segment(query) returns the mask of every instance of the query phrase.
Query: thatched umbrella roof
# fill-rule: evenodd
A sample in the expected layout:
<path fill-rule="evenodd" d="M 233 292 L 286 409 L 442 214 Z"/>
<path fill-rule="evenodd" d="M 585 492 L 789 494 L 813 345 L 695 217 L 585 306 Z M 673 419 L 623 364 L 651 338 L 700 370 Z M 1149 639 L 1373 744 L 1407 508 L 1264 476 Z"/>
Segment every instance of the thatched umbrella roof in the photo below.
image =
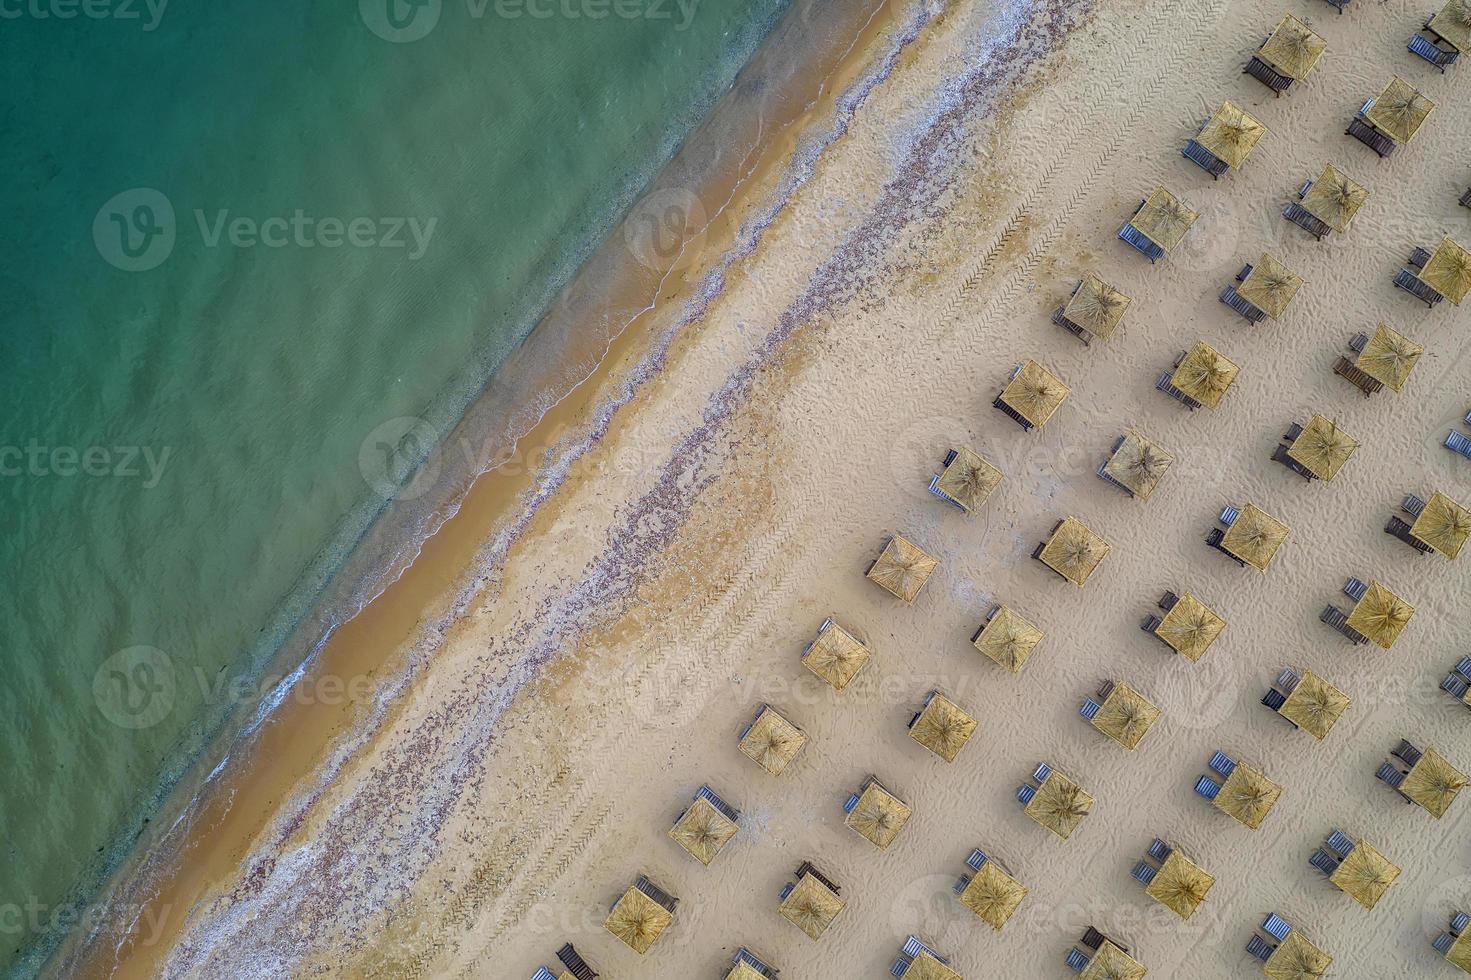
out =
<path fill-rule="evenodd" d="M 1471 289 L 1471 252 L 1446 236 L 1436 248 L 1419 275 L 1421 279 L 1443 295 L 1455 305 L 1459 305 Z"/>
<path fill-rule="evenodd" d="M 1402 391 L 1414 366 L 1426 349 L 1381 322 L 1355 361 L 1357 367 L 1396 392 Z"/>
<path fill-rule="evenodd" d="M 911 808 L 874 781 L 868 784 L 854 808 L 846 817 L 845 824 L 881 849 L 886 849 L 892 843 L 912 813 Z"/>
<path fill-rule="evenodd" d="M 1327 41 L 1293 15 L 1287 14 L 1280 22 L 1258 52 L 1260 57 L 1277 69 L 1279 73 L 1300 81 L 1305 79 L 1327 48 Z"/>
<path fill-rule="evenodd" d="M 1464 0 L 1450 0 L 1430 19 L 1429 28 L 1462 53 L 1471 52 L 1471 4 Z"/>
<path fill-rule="evenodd" d="M 1165 615 L 1156 629 L 1155 634 L 1191 662 L 1198 662 L 1226 626 L 1226 621 L 1189 592 L 1178 598 L 1175 604 Z"/>
<path fill-rule="evenodd" d="M 1255 830 L 1259 827 L 1281 794 L 1281 787 L 1255 768 L 1244 764 L 1238 763 L 1227 778 L 1213 802 L 1215 806 L 1249 828 Z"/>
<path fill-rule="evenodd" d="M 948 762 L 953 762 L 959 751 L 976 731 L 977 721 L 942 693 L 935 692 L 909 731 L 910 737 Z"/>
<path fill-rule="evenodd" d="M 1087 814 L 1096 800 L 1069 778 L 1054 769 L 1024 808 L 1024 812 L 1039 824 L 1064 839 L 1068 838 Z"/>
<path fill-rule="evenodd" d="M 1408 143 L 1435 107 L 1434 103 L 1399 76 L 1393 76 L 1391 80 L 1375 99 L 1365 115 L 1375 127 L 1399 143 Z"/>
<path fill-rule="evenodd" d="M 754 968 L 749 963 L 742 961 L 734 966 L 726 975 L 725 980 L 770 980 L 767 976 Z"/>
<path fill-rule="evenodd" d="M 1131 300 L 1128 296 L 1106 283 L 1096 273 L 1088 272 L 1064 308 L 1063 316 L 1101 339 L 1108 339 L 1120 323 Z"/>
<path fill-rule="evenodd" d="M 1237 289 L 1238 294 L 1273 318 L 1279 318 L 1303 284 L 1304 280 L 1269 253 L 1263 253 L 1246 278 Z"/>
<path fill-rule="evenodd" d="M 960 902 L 995 929 L 1000 930 L 1014 913 L 1029 891 L 998 865 L 995 860 L 988 860 L 975 874 L 960 895 Z"/>
<path fill-rule="evenodd" d="M 901 535 L 893 535 L 866 576 L 897 597 L 907 602 L 913 602 L 926 581 L 938 566 L 939 561 Z"/>
<path fill-rule="evenodd" d="M 703 864 L 708 867 L 723 847 L 738 833 L 738 825 L 704 798 L 697 798 L 670 830 L 668 836 Z"/>
<path fill-rule="evenodd" d="M 1040 427 L 1046 423 L 1069 395 L 1070 389 L 1062 380 L 1035 361 L 1029 359 L 1024 364 L 1017 376 L 1008 383 L 1001 393 L 1001 400 L 1034 425 Z"/>
<path fill-rule="evenodd" d="M 1226 531 L 1220 544 L 1232 554 L 1261 571 L 1266 571 L 1275 555 L 1290 532 L 1289 527 L 1255 505 L 1248 503 L 1241 510 L 1237 519 Z"/>
<path fill-rule="evenodd" d="M 1133 751 L 1160 715 L 1160 709 L 1129 685 L 1122 682 L 1115 682 L 1114 687 L 1091 722 L 1093 726 L 1127 749 Z"/>
<path fill-rule="evenodd" d="M 1471 930 L 1466 930 L 1456 937 L 1451 947 L 1445 954 L 1446 960 L 1462 969 L 1465 973 L 1471 973 Z"/>
<path fill-rule="evenodd" d="M 1325 975 L 1334 958 L 1304 938 L 1299 930 L 1293 929 L 1272 954 L 1263 966 L 1263 973 L 1273 980 L 1315 980 Z"/>
<path fill-rule="evenodd" d="M 636 952 L 644 955 L 673 921 L 673 914 L 635 887 L 630 887 L 610 912 L 604 923 L 606 929 Z"/>
<path fill-rule="evenodd" d="M 1189 919 L 1203 902 L 1214 882 L 1214 877 L 1188 859 L 1179 849 L 1175 848 L 1171 851 L 1153 880 L 1146 888 L 1146 895 L 1161 903 L 1184 919 Z"/>
<path fill-rule="evenodd" d="M 761 711 L 757 718 L 739 744 L 740 751 L 774 776 L 779 776 L 801 751 L 807 740 L 805 733 L 774 709 L 766 705 Z"/>
<path fill-rule="evenodd" d="M 1326 737 L 1336 722 L 1351 704 L 1351 699 L 1342 691 L 1311 671 L 1305 671 L 1296 686 L 1279 709 L 1280 714 L 1320 740 Z"/>
<path fill-rule="evenodd" d="M 841 693 L 869 660 L 871 655 L 869 649 L 849 632 L 834 622 L 821 632 L 802 658 L 802 663 Z"/>
<path fill-rule="evenodd" d="M 1468 782 L 1468 776 L 1458 769 L 1433 748 L 1427 748 L 1405 778 L 1400 787 L 1401 792 L 1422 806 L 1438 819 L 1442 816 L 1458 793 Z"/>
<path fill-rule="evenodd" d="M 1369 190 L 1349 177 L 1330 163 L 1314 182 L 1301 202 L 1302 207 L 1340 233 L 1346 232 L 1353 218 L 1370 196 Z"/>
<path fill-rule="evenodd" d="M 1110 941 L 1106 940 L 1079 976 L 1079 980 L 1142 980 L 1147 974 L 1146 968 Z"/>
<path fill-rule="evenodd" d="M 1415 612 L 1414 607 L 1376 580 L 1371 582 L 1367 591 L 1348 616 L 1346 621 L 1348 625 L 1384 649 L 1390 649 Z"/>
<path fill-rule="evenodd" d="M 1107 542 L 1076 518 L 1068 516 L 1049 539 L 1039 555 L 1041 561 L 1060 573 L 1075 585 L 1082 587 L 1112 548 Z"/>
<path fill-rule="evenodd" d="M 1206 343 L 1198 341 L 1175 370 L 1171 380 L 1172 384 L 1187 395 L 1209 408 L 1215 409 L 1239 373 L 1239 366 Z"/>
<path fill-rule="evenodd" d="M 1000 470 L 971 449 L 963 447 L 955 450 L 956 455 L 940 476 L 936 487 L 969 511 L 976 511 L 1003 481 L 1003 475 Z"/>
<path fill-rule="evenodd" d="M 1471 510 L 1439 491 L 1435 491 L 1411 527 L 1410 533 L 1449 559 L 1456 558 L 1471 532 Z"/>
<path fill-rule="evenodd" d="M 802 876 L 793 889 L 781 903 L 778 909 L 781 915 L 815 940 L 820 939 L 822 935 L 846 906 L 846 902 L 815 876 L 808 874 Z"/>
<path fill-rule="evenodd" d="M 1288 450 L 1288 455 L 1321 479 L 1331 481 L 1352 456 L 1360 444 L 1334 421 L 1315 413 Z"/>
<path fill-rule="evenodd" d="M 1195 140 L 1229 166 L 1239 168 L 1251 150 L 1267 131 L 1266 126 L 1228 99 L 1215 112 Z"/>
<path fill-rule="evenodd" d="M 921 951 L 919 955 L 912 961 L 905 973 L 905 977 L 914 980 L 963 980 L 962 975 L 937 959 L 926 951 Z"/>
<path fill-rule="evenodd" d="M 1371 910 L 1402 871 L 1372 845 L 1360 839 L 1330 877 L 1332 882 L 1366 908 Z"/>
<path fill-rule="evenodd" d="M 1151 192 L 1142 208 L 1131 220 L 1132 226 L 1166 252 L 1172 251 L 1179 243 L 1199 216 L 1197 212 L 1162 185 Z"/>
<path fill-rule="evenodd" d="M 1123 442 L 1105 465 L 1105 472 L 1114 479 L 1130 489 L 1140 499 L 1148 499 L 1169 467 L 1175 460 L 1174 456 L 1157 443 L 1135 430 L 1128 430 Z"/>
<path fill-rule="evenodd" d="M 999 665 L 1014 673 L 1018 673 L 1044 637 L 1044 633 L 1009 607 L 1003 605 L 985 626 L 975 641 L 976 648 Z"/>

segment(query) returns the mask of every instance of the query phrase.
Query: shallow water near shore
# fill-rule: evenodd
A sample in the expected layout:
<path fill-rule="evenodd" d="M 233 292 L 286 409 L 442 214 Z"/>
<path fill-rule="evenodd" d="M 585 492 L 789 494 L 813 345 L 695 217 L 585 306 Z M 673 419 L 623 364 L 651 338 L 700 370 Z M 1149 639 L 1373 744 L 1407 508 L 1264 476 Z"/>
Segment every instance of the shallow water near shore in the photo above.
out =
<path fill-rule="evenodd" d="M 79 917 L 88 894 L 127 852 L 162 796 L 226 723 L 270 697 L 279 643 L 307 613 L 366 528 L 519 343 L 561 286 L 734 79 L 787 4 L 624 4 L 621 16 L 541 16 L 519 7 L 446 3 L 384 9 L 315 4 L 269 9 L 237 3 L 138 9 L 140 16 L 59 18 L 31 8 L 0 35 L 10 101 L 4 112 L 9 188 L 0 194 L 9 243 L 0 316 L 0 367 L 9 397 L 2 430 L 4 662 L 10 682 L 0 694 L 0 750 L 7 761 L 0 801 L 8 858 L 0 875 L 0 966 L 26 976 Z M 405 521 L 401 548 L 412 551 L 423 522 Z M 347 689 L 317 692 L 325 699 L 364 696 Z"/>

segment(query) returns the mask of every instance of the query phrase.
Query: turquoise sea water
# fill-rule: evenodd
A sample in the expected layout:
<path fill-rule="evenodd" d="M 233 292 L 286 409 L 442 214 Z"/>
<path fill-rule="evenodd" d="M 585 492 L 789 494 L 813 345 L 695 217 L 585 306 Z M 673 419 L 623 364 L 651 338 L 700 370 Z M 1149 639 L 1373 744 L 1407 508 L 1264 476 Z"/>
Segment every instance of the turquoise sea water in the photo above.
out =
<path fill-rule="evenodd" d="M 566 279 L 723 92 L 785 8 L 786 0 L 370 0 L 348 2 L 164 4 L 30 0 L 0 8 L 1 133 L 0 241 L 0 529 L 0 662 L 7 682 L 0 686 L 0 967 L 29 974 L 141 828 L 170 783 L 257 685 L 254 679 L 425 443 L 452 424 Z"/>

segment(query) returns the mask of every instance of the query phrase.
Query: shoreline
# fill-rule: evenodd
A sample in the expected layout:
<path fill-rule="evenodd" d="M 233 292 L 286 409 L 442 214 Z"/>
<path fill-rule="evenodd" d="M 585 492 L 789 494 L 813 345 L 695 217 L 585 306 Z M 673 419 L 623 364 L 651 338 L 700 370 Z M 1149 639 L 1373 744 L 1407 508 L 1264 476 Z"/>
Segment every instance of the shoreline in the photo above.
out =
<path fill-rule="evenodd" d="M 588 290 L 598 296 L 582 310 L 575 294 L 586 288 L 588 275 L 629 223 L 624 221 L 562 293 L 555 305 L 442 445 L 469 438 L 477 417 L 493 413 L 499 383 L 528 358 L 560 313 L 569 332 L 590 314 L 625 308 L 639 310 L 614 332 L 592 370 L 573 384 L 514 444 L 509 461 L 468 477 L 469 484 L 432 521 L 434 528 L 377 593 L 327 636 L 265 701 L 273 703 L 244 728 L 244 737 L 209 761 L 202 787 L 158 814 L 159 840 L 134 855 L 85 916 L 97 924 L 89 935 L 70 934 L 42 967 L 45 975 L 152 976 L 151 965 L 171 948 L 190 912 L 215 883 L 227 880 L 290 798 L 314 793 L 312 776 L 321 777 L 336 751 L 355 750 L 390 722 L 393 708 L 384 704 L 414 681 L 447 625 L 486 595 L 476 595 L 496 561 L 486 552 L 504 553 L 558 484 L 535 461 L 562 452 L 575 467 L 577 451 L 568 444 L 650 379 L 634 375 L 648 351 L 667 346 L 690 321 L 667 325 L 660 318 L 685 302 L 694 303 L 711 267 L 741 239 L 747 216 L 778 189 L 810 125 L 821 122 L 873 57 L 872 45 L 899 21 L 889 3 L 878 3 L 844 49 L 807 86 L 786 93 L 798 108 L 777 124 L 757 118 L 755 143 L 721 179 L 697 187 L 696 199 L 723 201 L 694 242 L 700 254 L 691 260 L 683 251 L 650 292 L 646 271 L 624 258 L 622 274 Z M 379 686 L 371 704 L 312 705 L 301 693 L 326 679 L 369 680 Z M 699 137 L 731 104 L 729 94 L 653 183 L 641 202 L 669 189 L 672 175 L 699 167 L 685 158 L 706 149 Z M 769 38 L 736 81 L 735 90 L 750 82 L 748 70 L 771 55 Z M 144 927 L 139 935 L 128 936 L 133 922 Z M 374 530 L 392 522 L 381 517 Z"/>

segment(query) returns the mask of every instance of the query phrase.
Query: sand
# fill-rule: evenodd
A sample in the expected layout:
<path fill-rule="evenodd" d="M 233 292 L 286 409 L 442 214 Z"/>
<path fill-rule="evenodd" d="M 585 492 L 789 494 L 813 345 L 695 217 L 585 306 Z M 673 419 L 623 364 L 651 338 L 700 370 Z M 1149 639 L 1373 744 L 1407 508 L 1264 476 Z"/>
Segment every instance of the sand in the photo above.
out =
<path fill-rule="evenodd" d="M 1392 6 L 1211 1 L 1040 10 L 1019 34 L 1011 12 L 959 4 L 933 19 L 874 88 L 754 245 L 700 293 L 655 376 L 606 417 L 569 478 L 520 531 L 488 589 L 474 595 L 372 739 L 336 743 L 334 764 L 267 805 L 267 828 L 150 955 L 167 975 L 528 976 L 568 940 L 606 977 L 720 976 L 738 946 L 750 946 L 789 977 L 884 976 L 906 934 L 920 934 L 967 976 L 1052 977 L 1089 923 L 1128 944 L 1156 977 L 1250 976 L 1244 944 L 1267 911 L 1276 910 L 1335 957 L 1334 976 L 1420 977 L 1450 974 L 1428 945 L 1453 908 L 1471 909 L 1462 799 L 1438 822 L 1373 779 L 1384 754 L 1403 736 L 1471 768 L 1466 710 L 1435 686 L 1463 649 L 1469 567 L 1412 551 L 1380 530 L 1402 495 L 1440 490 L 1471 501 L 1471 465 L 1439 444 L 1471 404 L 1463 314 L 1448 303 L 1429 311 L 1389 283 L 1412 246 L 1469 234 L 1460 196 L 1470 109 L 1455 102 L 1456 68 L 1443 77 L 1403 50 L 1422 13 Z M 1419 609 L 1393 651 L 1353 646 L 1316 619 L 1348 575 L 1385 581 Z M 1383 319 L 1428 347 L 1405 392 L 1365 398 L 1330 370 L 1347 338 Z M 1440 103 L 1417 139 L 1384 162 L 1342 132 L 1352 111 L 1398 72 Z M 1280 100 L 1239 68 L 1287 8 L 1316 26 L 1331 46 L 1311 78 Z M 1327 884 L 1306 859 L 1333 827 L 1373 841 L 1404 873 L 1372 912 Z M 1348 234 L 1318 242 L 1280 217 L 1291 192 L 1332 161 L 1374 192 Z M 1217 812 L 1190 790 L 1216 748 L 1260 766 L 1285 789 L 1255 833 Z M 1217 879 L 1203 908 L 1185 923 L 1147 899 L 1128 873 L 1155 835 L 1173 841 Z M 1336 418 L 1362 445 L 1334 482 L 1309 484 L 1268 459 L 1280 432 L 1316 412 Z M 1178 151 L 1224 97 L 1254 113 L 1271 129 L 1240 171 L 1214 182 Z M 1355 702 L 1321 744 L 1257 703 L 1286 664 L 1323 674 Z M 1252 500 L 1294 529 L 1268 573 L 1240 568 L 1202 542 L 1222 505 Z M 1231 623 L 1203 660 L 1191 665 L 1137 628 L 1164 589 L 1195 593 Z M 1162 181 L 1203 214 L 1178 251 L 1154 267 L 1114 237 L 1141 197 Z M 1190 413 L 1152 387 L 1155 376 L 1198 338 L 1240 363 L 1241 376 L 1218 410 Z M 972 846 L 997 854 L 1032 892 L 1000 933 L 962 908 L 950 889 Z M 673 927 L 641 958 L 601 929 L 606 908 L 641 873 L 682 899 Z M 1265 249 L 1308 280 L 1282 319 L 1251 327 L 1215 295 Z M 1088 349 L 1047 319 L 1089 268 L 1135 298 L 1120 332 Z M 1014 366 L 1031 356 L 1069 382 L 1073 394 L 1043 430 L 1027 434 L 988 404 Z M 1164 711 L 1137 751 L 1127 752 L 1081 720 L 1077 705 L 1104 679 L 1127 681 Z M 1045 759 L 1098 799 L 1068 841 L 1024 818 L 1013 791 Z M 1178 457 L 1149 501 L 1130 500 L 1092 473 L 1126 427 L 1142 429 Z M 778 890 L 804 858 L 841 884 L 849 908 L 817 943 L 776 915 Z M 665 835 L 704 782 L 743 812 L 740 833 L 706 869 Z M 946 448 L 969 444 L 1002 468 L 1006 482 L 969 518 L 924 491 Z M 1057 520 L 1072 513 L 1113 544 L 1086 588 L 1070 586 L 1028 556 Z M 968 642 L 992 602 L 1009 602 L 1049 634 L 1020 676 L 985 661 Z M 805 753 L 778 779 L 737 752 L 736 737 L 762 701 L 777 705 L 812 736 Z M 841 696 L 807 672 L 797 658 L 828 615 L 870 643 L 874 660 Z M 844 827 L 841 803 L 872 772 L 915 810 L 896 842 L 882 853 Z M 936 687 L 979 718 L 978 732 L 948 766 L 907 737 L 904 723 Z M 912 606 L 878 589 L 862 572 L 896 532 L 942 560 Z"/>

